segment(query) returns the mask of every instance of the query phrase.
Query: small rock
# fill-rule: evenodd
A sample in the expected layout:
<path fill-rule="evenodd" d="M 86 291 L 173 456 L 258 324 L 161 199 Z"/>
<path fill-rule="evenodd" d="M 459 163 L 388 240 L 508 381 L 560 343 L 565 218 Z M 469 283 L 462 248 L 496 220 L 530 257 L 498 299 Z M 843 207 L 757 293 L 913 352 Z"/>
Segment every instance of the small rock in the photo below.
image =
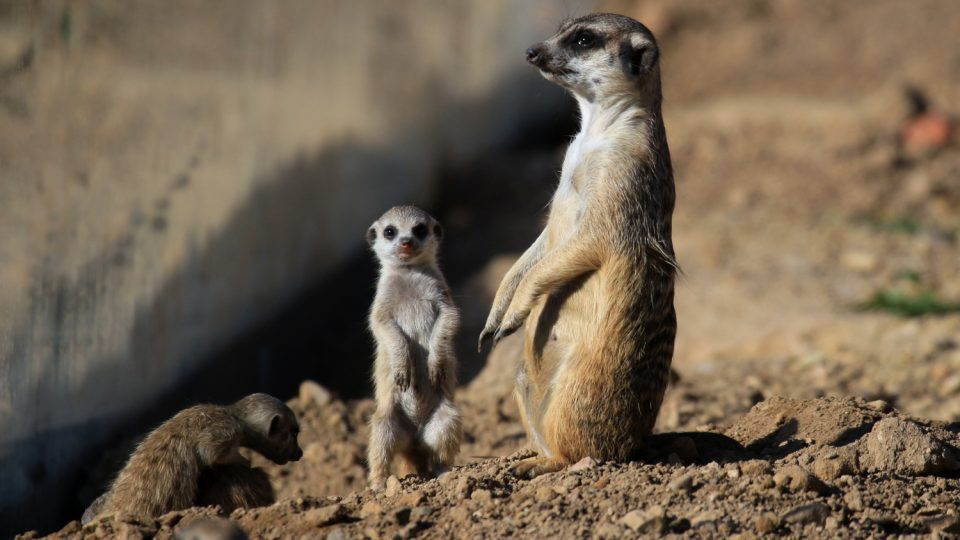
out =
<path fill-rule="evenodd" d="M 313 404 L 322 407 L 330 403 L 333 398 L 331 392 L 316 382 L 311 380 L 304 380 L 299 387 L 299 398 L 302 404 Z"/>
<path fill-rule="evenodd" d="M 842 254 L 840 260 L 841 265 L 847 269 L 857 272 L 872 272 L 877 268 L 878 264 L 877 257 L 871 253 L 859 251 L 850 251 Z"/>
<path fill-rule="evenodd" d="M 596 537 L 604 540 L 608 539 L 612 540 L 619 539 L 624 537 L 624 531 L 622 527 L 612 523 L 605 522 L 598 525 L 594 531 Z"/>
<path fill-rule="evenodd" d="M 843 500 L 849 509 L 855 512 L 863 511 L 864 507 L 862 496 L 859 490 L 853 489 L 844 494 Z"/>
<path fill-rule="evenodd" d="M 755 522 L 755 527 L 760 534 L 768 534 L 777 530 L 780 526 L 780 518 L 776 515 L 770 512 L 766 512 L 758 517 Z"/>
<path fill-rule="evenodd" d="M 488 503 L 493 499 L 492 494 L 489 490 L 483 489 L 478 489 L 473 492 L 471 496 L 471 500 L 481 503 Z"/>
<path fill-rule="evenodd" d="M 678 491 L 686 493 L 690 493 L 693 489 L 694 483 L 692 473 L 686 473 L 676 478 L 669 482 L 668 488 L 674 491 Z"/>
<path fill-rule="evenodd" d="M 814 474 L 819 477 L 829 481 L 834 481 L 845 475 L 850 475 L 856 473 L 856 453 L 851 447 L 849 450 L 835 453 L 832 457 L 822 456 L 818 456 L 814 461 L 812 466 Z"/>
<path fill-rule="evenodd" d="M 772 467 L 769 462 L 761 460 L 749 460 L 740 464 L 740 468 L 743 473 L 748 476 L 753 477 L 772 474 Z"/>
<path fill-rule="evenodd" d="M 568 467 L 568 470 L 574 472 L 578 471 L 591 469 L 597 466 L 598 462 L 594 458 L 587 456 L 580 460 L 576 463 Z"/>
<path fill-rule="evenodd" d="M 724 515 L 718 510 L 713 510 L 711 511 L 705 511 L 698 514 L 690 519 L 692 527 L 697 527 L 704 524 L 719 521 Z"/>
<path fill-rule="evenodd" d="M 638 510 L 634 510 L 621 517 L 618 523 L 626 526 L 636 532 L 644 534 L 661 534 L 666 531 L 667 525 L 665 510 L 658 506 L 653 506 L 645 512 Z"/>
<path fill-rule="evenodd" d="M 402 486 L 399 480 L 395 475 L 391 475 L 386 481 L 384 493 L 387 498 L 392 497 L 398 494 L 402 490 Z"/>
<path fill-rule="evenodd" d="M 373 501 L 367 501 L 360 510 L 360 517 L 365 518 L 378 515 L 383 513 L 383 506 Z"/>
<path fill-rule="evenodd" d="M 827 505 L 817 502 L 805 504 L 796 507 L 787 512 L 782 519 L 784 522 L 792 524 L 801 524 L 814 523 L 822 525 L 830 514 L 830 509 Z"/>
<path fill-rule="evenodd" d="M 726 474 L 727 478 L 732 479 L 739 479 L 742 475 L 739 467 L 734 464 L 726 469 Z"/>
<path fill-rule="evenodd" d="M 879 412 L 883 413 L 887 413 L 893 410 L 892 406 L 886 401 L 881 399 L 879 399 L 866 403 L 867 407 Z"/>
<path fill-rule="evenodd" d="M 885 418 L 875 424 L 866 439 L 865 445 L 867 450 L 866 465 L 871 472 L 882 471 L 890 471 L 909 476 L 919 476 L 940 474 L 954 471 L 960 468 L 954 449 L 922 430 L 917 424 L 897 418 Z"/>
<path fill-rule="evenodd" d="M 302 520 L 312 526 L 320 527 L 343 521 L 346 515 L 346 510 L 343 504 L 337 503 L 319 508 L 311 509 L 303 513 Z"/>
<path fill-rule="evenodd" d="M 326 535 L 325 540 L 349 540 L 349 535 L 345 532 L 344 528 L 340 527 L 333 530 Z"/>
<path fill-rule="evenodd" d="M 177 530 L 173 536 L 178 540 L 192 540 L 196 539 L 213 540 L 246 540 L 248 537 L 245 531 L 235 522 L 231 520 L 217 517 L 205 517 Z"/>
<path fill-rule="evenodd" d="M 799 466 L 792 465 L 785 467 L 776 473 L 773 478 L 776 485 L 785 487 L 793 492 L 812 492 L 823 495 L 829 492 L 829 487 L 820 480 Z"/>
<path fill-rule="evenodd" d="M 458 481 L 455 490 L 458 496 L 463 499 L 469 498 L 477 481 L 473 477 L 467 476 L 462 476 Z"/>
<path fill-rule="evenodd" d="M 825 525 L 824 525 L 827 530 L 835 530 L 839 529 L 841 524 L 839 519 L 833 516 L 828 516 L 825 521 Z"/>
<path fill-rule="evenodd" d="M 404 495 L 398 499 L 398 504 L 405 506 L 415 507 L 423 505 L 426 502 L 426 498 L 424 494 L 418 491 L 415 491 L 408 494 Z"/>
<path fill-rule="evenodd" d="M 410 514 L 410 520 L 414 522 L 421 523 L 427 522 L 430 517 L 434 512 L 434 508 L 429 506 L 418 506 L 413 508 Z"/>
<path fill-rule="evenodd" d="M 535 499 L 539 502 L 548 502 L 556 496 L 556 492 L 552 488 L 545 486 L 541 486 L 536 489 L 535 495 Z"/>

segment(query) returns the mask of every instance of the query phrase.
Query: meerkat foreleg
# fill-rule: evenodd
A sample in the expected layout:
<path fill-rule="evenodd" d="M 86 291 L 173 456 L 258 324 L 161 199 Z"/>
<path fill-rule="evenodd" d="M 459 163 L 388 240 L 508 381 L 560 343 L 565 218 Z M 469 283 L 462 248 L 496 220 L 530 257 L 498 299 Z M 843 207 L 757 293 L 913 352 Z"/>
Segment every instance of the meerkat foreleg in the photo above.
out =
<path fill-rule="evenodd" d="M 459 321 L 458 311 L 450 304 L 442 301 L 439 308 L 439 314 L 431 333 L 427 362 L 428 374 L 431 383 L 438 389 L 447 389 L 447 377 L 455 374 L 455 360 L 451 346 L 451 340 L 456 332 Z"/>
<path fill-rule="evenodd" d="M 545 229 L 531 246 L 523 253 L 506 274 L 496 292 L 492 306 L 483 330 L 478 341 L 478 351 L 482 349 L 484 341 L 491 337 L 496 333 L 505 313 L 513 300 L 516 290 L 526 275 L 544 256 L 547 233 Z"/>
<path fill-rule="evenodd" d="M 585 238 L 577 237 L 571 239 L 556 249 L 546 254 L 527 274 L 518 286 L 517 290 L 494 335 L 494 343 L 511 334 L 523 325 L 535 302 L 540 297 L 551 293 L 570 282 L 588 273 L 598 270 L 600 266 L 600 255 L 594 242 Z"/>
<path fill-rule="evenodd" d="M 384 348 L 387 354 L 390 370 L 396 388 L 401 391 L 408 389 L 411 383 L 414 366 L 407 337 L 391 315 L 384 310 L 380 310 L 376 315 L 380 326 L 383 330 L 378 337 L 378 341 Z"/>

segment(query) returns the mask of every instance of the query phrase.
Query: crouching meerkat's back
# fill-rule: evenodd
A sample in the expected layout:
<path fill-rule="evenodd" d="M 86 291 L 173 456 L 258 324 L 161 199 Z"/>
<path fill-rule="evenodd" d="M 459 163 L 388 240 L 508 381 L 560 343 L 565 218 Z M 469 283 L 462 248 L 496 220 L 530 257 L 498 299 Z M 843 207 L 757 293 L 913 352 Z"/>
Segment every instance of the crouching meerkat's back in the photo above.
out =
<path fill-rule="evenodd" d="M 637 21 L 621 15 L 594 14 L 565 22 L 554 36 L 527 49 L 527 59 L 547 79 L 571 91 L 581 110 L 581 129 L 567 150 L 545 230 L 503 278 L 479 342 L 510 334 L 526 323 L 523 359 L 515 391 L 529 437 L 538 448 L 541 456 L 517 464 L 518 473 L 530 476 L 559 469 L 586 456 L 619 461 L 630 459 L 653 428 L 667 383 L 675 339 L 674 285 L 677 268 L 670 234 L 675 192 L 670 158 L 661 112 L 659 49 L 651 32 Z"/>
<path fill-rule="evenodd" d="M 374 375 L 376 410 L 372 418 L 368 454 L 370 486 L 381 490 L 395 456 L 400 457 L 401 475 L 414 472 L 423 475 L 439 473 L 450 466 L 458 453 L 462 435 L 460 414 L 453 400 L 456 383 L 456 363 L 452 342 L 459 323 L 459 314 L 437 262 L 437 251 L 444 231 L 439 223 L 423 210 L 408 205 L 391 208 L 368 229 L 367 240 L 380 262 L 380 274 L 369 322 L 376 344 Z"/>
<path fill-rule="evenodd" d="M 254 450 L 277 464 L 299 460 L 302 455 L 297 439 L 299 426 L 294 413 L 281 401 L 266 394 L 252 394 L 228 406 L 210 405 L 197 405 L 184 410 L 152 431 L 137 447 L 107 493 L 97 499 L 85 513 L 83 521 L 87 522 L 101 514 L 122 513 L 144 518 L 156 517 L 168 512 L 193 507 L 203 499 L 212 504 L 260 505 L 272 502 L 273 493 L 266 475 L 258 469 L 251 469 L 236 450 L 242 447 Z"/>

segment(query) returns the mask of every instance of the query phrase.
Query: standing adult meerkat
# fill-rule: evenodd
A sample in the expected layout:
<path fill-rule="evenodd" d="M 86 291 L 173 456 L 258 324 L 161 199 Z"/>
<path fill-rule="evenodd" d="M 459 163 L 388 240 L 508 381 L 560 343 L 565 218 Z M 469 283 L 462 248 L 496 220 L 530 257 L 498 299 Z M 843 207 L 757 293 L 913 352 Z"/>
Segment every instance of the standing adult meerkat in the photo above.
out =
<path fill-rule="evenodd" d="M 202 474 L 220 470 L 228 471 L 228 476 L 219 480 L 208 478 L 212 491 L 206 496 L 218 502 L 229 497 L 237 501 L 259 501 L 264 490 L 262 483 L 263 477 L 254 470 L 237 473 L 236 468 L 246 463 L 236 450 L 242 447 L 256 451 L 277 464 L 300 460 L 302 453 L 297 440 L 299 428 L 295 415 L 283 402 L 269 395 L 260 393 L 247 396 L 229 406 L 199 405 L 185 409 L 155 429 L 140 443 L 107 492 L 84 513 L 84 523 L 99 515 L 123 513 L 145 518 L 153 518 L 174 510 L 189 508 L 197 504 Z M 238 481 L 254 480 L 255 486 L 229 486 Z"/>
<path fill-rule="evenodd" d="M 380 262 L 380 276 L 368 323 L 377 344 L 374 374 L 376 410 L 372 418 L 368 452 L 369 482 L 374 490 L 382 489 L 395 456 L 400 456 L 401 475 L 415 472 L 420 475 L 437 474 L 450 466 L 457 455 L 462 437 L 461 417 L 453 399 L 456 382 L 456 362 L 452 341 L 458 329 L 459 315 L 437 261 L 437 253 L 443 234 L 442 226 L 429 214 L 414 206 L 398 206 L 387 211 L 367 231 L 367 240 Z"/>
<path fill-rule="evenodd" d="M 516 395 L 528 435 L 541 455 L 515 465 L 515 472 L 528 477 L 555 471 L 586 456 L 623 462 L 636 454 L 644 436 L 652 431 L 668 380 L 675 338 L 674 281 L 678 269 L 671 240 L 671 224 L 675 193 L 671 163 L 661 111 L 659 52 L 654 36 L 644 25 L 628 17 L 610 14 L 593 14 L 564 22 L 554 36 L 527 49 L 527 59 L 545 78 L 571 91 L 581 111 L 581 130 L 569 145 L 545 230 L 505 276 L 497 292 L 479 343 L 492 336 L 495 342 L 526 324 L 523 360 L 517 378 Z"/>

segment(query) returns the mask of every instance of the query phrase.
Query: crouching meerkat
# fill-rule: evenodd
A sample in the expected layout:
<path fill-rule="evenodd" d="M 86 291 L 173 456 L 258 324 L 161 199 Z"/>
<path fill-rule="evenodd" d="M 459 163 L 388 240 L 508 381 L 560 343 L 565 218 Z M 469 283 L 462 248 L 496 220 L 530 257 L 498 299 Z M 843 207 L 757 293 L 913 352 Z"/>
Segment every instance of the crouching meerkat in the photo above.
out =
<path fill-rule="evenodd" d="M 85 513 L 82 522 L 87 523 L 99 515 L 121 513 L 143 518 L 153 518 L 171 511 L 184 509 L 200 504 L 221 504 L 227 507 L 267 505 L 273 502 L 274 495 L 266 474 L 258 469 L 253 469 L 237 451 L 240 447 L 251 449 L 278 464 L 299 460 L 303 454 L 298 442 L 299 425 L 294 414 L 283 402 L 269 395 L 259 393 L 247 396 L 229 406 L 199 405 L 183 410 L 151 432 L 137 447 L 107 492 L 95 501 Z"/>
<path fill-rule="evenodd" d="M 382 489 L 394 458 L 399 456 L 400 476 L 416 472 L 421 475 L 438 474 L 449 468 L 458 453 L 462 435 L 461 416 L 453 400 L 457 368 L 452 341 L 458 329 L 459 315 L 437 261 L 437 253 L 443 234 L 442 226 L 429 214 L 414 206 L 398 206 L 387 211 L 368 230 L 367 239 L 380 264 L 380 275 L 368 323 L 377 344 L 374 371 L 376 410 L 372 417 L 368 451 L 369 483 L 374 490 Z"/>
<path fill-rule="evenodd" d="M 557 470 L 586 456 L 622 462 L 635 455 L 644 437 L 652 431 L 668 380 L 677 328 L 673 300 L 677 265 L 670 235 L 675 193 L 671 163 L 661 111 L 661 89 L 658 45 L 647 27 L 628 17 L 610 14 L 593 14 L 564 22 L 553 37 L 526 50 L 527 59 L 545 78 L 572 92 L 581 111 L 581 129 L 567 150 L 545 229 L 505 276 L 497 292 L 479 343 L 492 336 L 495 342 L 526 324 L 523 358 L 517 377 L 516 396 L 529 438 L 539 451 L 539 456 L 517 463 L 515 473 L 530 477 Z"/>

